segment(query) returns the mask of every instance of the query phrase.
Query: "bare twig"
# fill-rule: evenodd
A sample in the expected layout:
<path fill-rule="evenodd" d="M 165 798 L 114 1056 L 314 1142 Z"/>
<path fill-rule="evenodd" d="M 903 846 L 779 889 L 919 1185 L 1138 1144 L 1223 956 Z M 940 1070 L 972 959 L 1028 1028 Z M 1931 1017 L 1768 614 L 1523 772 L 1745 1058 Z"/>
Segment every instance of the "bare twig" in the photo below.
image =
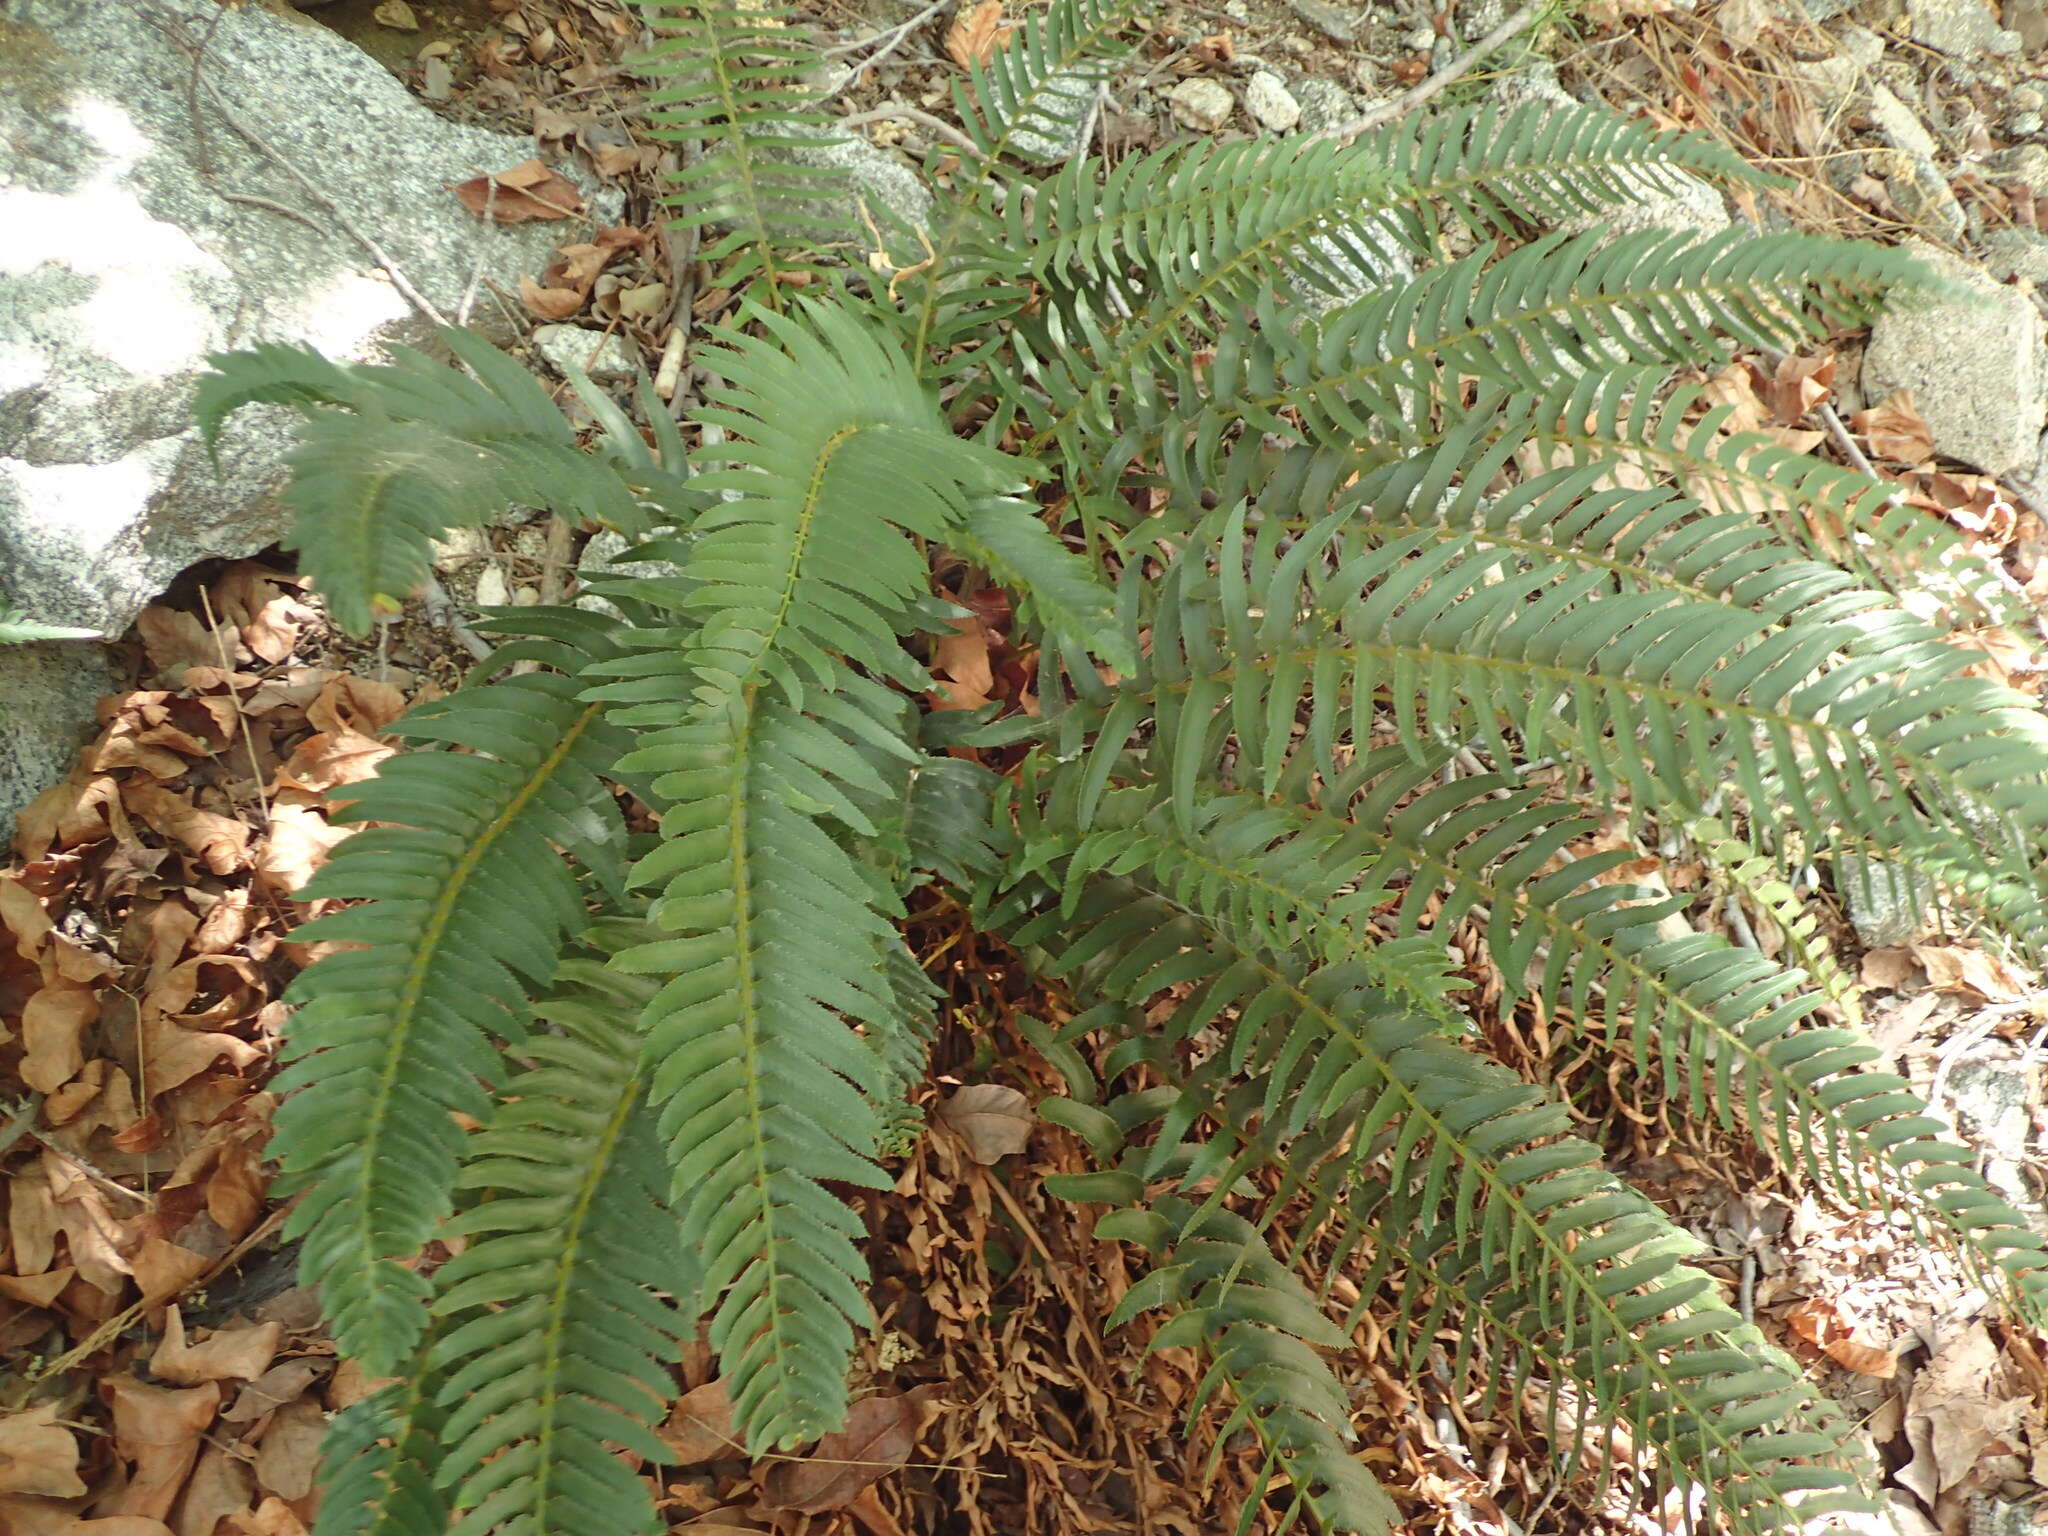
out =
<path fill-rule="evenodd" d="M 846 79 L 823 96 L 818 104 L 831 101 L 846 90 L 860 78 L 862 71 L 873 68 L 883 62 L 921 25 L 948 5 L 953 0 L 934 0 L 905 21 L 870 36 L 826 50 L 821 57 L 830 59 L 851 53 L 856 53 L 878 44 L 874 52 L 855 65 Z"/>
<path fill-rule="evenodd" d="M 1817 408 L 1817 413 L 1828 433 L 1856 469 L 1868 476 L 1876 478 L 1876 471 L 1871 462 L 1845 426 L 1832 404 L 1823 401 Z"/>
<path fill-rule="evenodd" d="M 936 137 L 978 159 L 984 158 L 981 150 L 964 131 L 927 112 L 908 106 L 887 106 L 849 114 L 836 119 L 837 126 L 849 128 L 872 122 L 895 119 L 911 122 Z"/>
<path fill-rule="evenodd" d="M 1328 130 L 1318 136 L 1348 141 L 1363 133 L 1399 119 L 1436 97 L 1485 59 L 1534 23 L 1553 4 L 1555 0 L 1529 0 L 1457 59 L 1407 91 L 1345 123 Z"/>
<path fill-rule="evenodd" d="M 490 248 L 489 244 L 498 183 L 495 177 L 487 177 L 485 204 L 482 216 L 482 233 L 472 268 L 456 313 L 456 325 L 467 327 Z"/>
<path fill-rule="evenodd" d="M 430 620 L 447 630 L 479 661 L 490 657 L 493 648 L 463 623 L 453 599 L 436 576 L 429 575 L 423 589 L 424 602 Z"/>
<path fill-rule="evenodd" d="M 317 234 L 325 237 L 328 232 L 322 228 L 316 220 L 298 210 L 264 197 L 215 189 L 215 195 L 225 201 L 257 207 L 292 219 L 303 224 Z"/>

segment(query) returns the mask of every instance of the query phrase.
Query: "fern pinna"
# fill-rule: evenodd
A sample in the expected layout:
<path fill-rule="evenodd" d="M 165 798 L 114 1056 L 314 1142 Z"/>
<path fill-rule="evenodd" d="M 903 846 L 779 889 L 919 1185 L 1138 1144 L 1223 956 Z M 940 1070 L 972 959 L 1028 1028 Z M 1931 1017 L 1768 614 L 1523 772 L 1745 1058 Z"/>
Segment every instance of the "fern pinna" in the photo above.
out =
<path fill-rule="evenodd" d="M 2048 834 L 2048 733 L 2029 699 L 1967 674 L 1968 654 L 1899 598 L 1931 573 L 1962 623 L 1997 619 L 2006 597 L 1951 534 L 1889 503 L 1882 485 L 1733 433 L 1684 376 L 1745 346 L 1788 349 L 1912 295 L 1920 276 L 1895 253 L 1816 240 L 1553 229 L 1679 175 L 1759 180 L 1717 149 L 1551 102 L 1394 124 L 1355 143 L 1191 144 L 1035 177 L 1010 160 L 1020 134 L 1051 135 L 1129 16 L 1110 0 L 1059 0 L 963 86 L 958 107 L 979 152 L 933 215 L 933 265 L 891 295 L 814 243 L 805 183 L 766 176 L 790 123 L 813 130 L 785 19 L 679 4 L 657 69 L 688 74 L 664 120 L 707 152 L 681 193 L 751 299 L 699 352 L 712 389 L 694 452 L 645 383 L 629 403 L 572 380 L 598 429 L 583 446 L 533 379 L 473 338 L 353 369 L 278 347 L 220 358 L 199 402 L 206 428 L 248 400 L 296 405 L 306 417 L 291 490 L 302 556 L 340 621 L 360 630 L 422 576 L 435 538 L 517 499 L 626 534 L 646 563 L 595 584 L 603 610 L 507 609 L 479 622 L 507 642 L 464 689 L 401 723 L 414 746 L 354 794 L 306 938 L 343 944 L 296 983 L 276 1152 L 340 1348 L 394 1383 L 336 1421 L 321 1532 L 611 1532 L 655 1518 L 615 1447 L 648 1455 L 676 1341 L 706 1328 L 751 1451 L 838 1429 L 864 1300 L 860 1224 L 842 1189 L 885 1185 L 883 1139 L 920 1072 L 935 996 L 899 933 L 907 892 L 938 879 L 1078 1008 L 1052 1053 L 1070 1079 L 1041 1111 L 1093 1149 L 1099 1170 L 1057 1184 L 1152 1265 L 1117 1308 L 1207 1359 L 1202 1389 L 1265 1447 L 1268 1488 L 1335 1532 L 1386 1532 L 1400 1517 L 1351 1448 L 1350 1402 L 1332 1370 L 1373 1308 L 1418 1371 L 1446 1335 L 1491 1394 L 1543 1407 L 1558 1455 L 1750 1530 L 1778 1529 L 1865 1498 L 1858 1442 L 1690 1258 L 1699 1247 L 1570 1135 L 1567 1109 L 1487 1056 L 1458 1000 L 1479 959 L 1449 945 L 1476 931 L 1506 997 L 1617 1045 L 1679 1105 L 1747 1132 L 1842 1200 L 1880 1200 L 1951 1242 L 2012 1305 L 2039 1316 L 2048 1282 L 2043 1243 L 1853 1027 L 1814 1018 L 1851 1002 L 1786 871 L 1897 867 L 1963 920 L 2040 953 Z M 928 574 L 941 546 L 1004 586 L 1037 642 L 1036 717 L 922 713 L 926 638 L 957 612 Z M 1692 844 L 1716 888 L 1778 922 L 1811 975 L 1689 927 L 1685 900 L 1616 880 L 1627 854 L 1582 852 L 1614 806 Z M 1002 778 L 950 751 L 1001 744 Z M 1105 1042 L 1103 1082 L 1064 1041 Z M 460 1256 L 423 1266 L 432 1239 L 461 1235 Z M 750 136 L 742 95 L 774 107 Z"/>

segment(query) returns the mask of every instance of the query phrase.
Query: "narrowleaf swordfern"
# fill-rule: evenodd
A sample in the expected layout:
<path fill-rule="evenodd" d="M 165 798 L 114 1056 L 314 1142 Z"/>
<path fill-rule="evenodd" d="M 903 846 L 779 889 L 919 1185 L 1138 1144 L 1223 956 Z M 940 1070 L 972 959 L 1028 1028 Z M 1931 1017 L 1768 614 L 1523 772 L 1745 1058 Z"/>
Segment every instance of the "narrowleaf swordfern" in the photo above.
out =
<path fill-rule="evenodd" d="M 1686 902 L 1609 878 L 1626 854 L 1580 852 L 1611 809 L 1694 836 L 1717 881 L 1756 894 L 1809 952 L 1792 866 L 1899 867 L 1992 938 L 2044 949 L 2048 734 L 2030 700 L 1967 674 L 1967 654 L 1899 598 L 1938 575 L 1967 623 L 1998 617 L 1958 544 L 1872 483 L 1729 432 L 1683 380 L 1742 346 L 1794 349 L 1922 282 L 1897 253 L 1794 236 L 1544 233 L 1684 176 L 1758 181 L 1722 150 L 1583 109 L 1469 107 L 1335 142 L 1202 142 L 1034 178 L 1006 158 L 1020 132 L 1046 133 L 1115 51 L 1131 0 L 1056 0 L 957 92 L 971 154 L 930 220 L 928 265 L 891 285 L 817 247 L 823 171 L 787 169 L 817 131 L 787 17 L 689 2 L 658 7 L 661 120 L 695 145 L 678 208 L 749 300 L 699 355 L 715 380 L 693 450 L 642 381 L 643 418 L 573 377 L 598 431 L 586 446 L 532 377 L 471 336 L 353 368 L 280 346 L 220 357 L 200 396 L 205 429 L 253 400 L 301 408 L 290 488 L 299 550 L 339 623 L 360 631 L 425 576 L 433 539 L 518 501 L 627 535 L 644 570 L 597 584 L 603 607 L 492 610 L 479 623 L 507 642 L 459 693 L 411 712 L 396 756 L 342 813 L 360 826 L 305 895 L 331 904 L 299 936 L 344 944 L 296 983 L 275 1152 L 339 1347 L 387 1385 L 334 1424 L 320 1533 L 611 1533 L 653 1527 L 653 1507 L 617 1450 L 653 1459 L 678 1340 L 708 1330 L 747 1450 L 795 1446 L 840 1427 L 866 1302 L 854 1189 L 886 1187 L 881 1139 L 920 1075 L 936 995 L 900 935 L 908 893 L 939 881 L 1082 1010 L 1058 1037 L 1108 1040 L 1108 1082 L 1079 1071 L 1041 1110 L 1100 1160 L 1053 1192 L 1103 1206 L 1097 1233 L 1141 1248 L 1151 1266 L 1116 1309 L 1207 1361 L 1202 1389 L 1264 1445 L 1267 1490 L 1335 1532 L 1386 1532 L 1399 1517 L 1351 1448 L 1351 1408 L 1332 1366 L 1389 1298 L 1414 1366 L 1452 1329 L 1473 1377 L 1513 1405 L 1535 1393 L 1569 1462 L 1615 1425 L 1632 1437 L 1637 1490 L 1749 1531 L 1785 1528 L 1868 1496 L 1854 1439 L 1691 1258 L 1700 1248 L 1570 1134 L 1567 1109 L 1486 1056 L 1458 1002 L 1472 968 L 1451 934 L 1475 924 L 1504 988 L 1563 1028 L 1598 1027 L 1676 1102 L 1748 1132 L 1843 1201 L 1879 1201 L 1949 1242 L 2016 1308 L 2040 1316 L 2048 1281 L 2041 1241 L 1841 1014 L 1844 987 L 1677 923 Z M 957 611 L 928 575 L 942 546 L 1012 593 L 1039 655 L 1036 718 L 921 712 L 927 640 Z M 1024 749 L 1003 777 L 947 751 L 962 744 Z M 1347 1310 L 1329 1284 L 1343 1264 L 1367 1279 Z M 425 1246 L 459 1234 L 463 1251 L 428 1273 Z M 629 836 L 622 793 L 660 828 Z"/>

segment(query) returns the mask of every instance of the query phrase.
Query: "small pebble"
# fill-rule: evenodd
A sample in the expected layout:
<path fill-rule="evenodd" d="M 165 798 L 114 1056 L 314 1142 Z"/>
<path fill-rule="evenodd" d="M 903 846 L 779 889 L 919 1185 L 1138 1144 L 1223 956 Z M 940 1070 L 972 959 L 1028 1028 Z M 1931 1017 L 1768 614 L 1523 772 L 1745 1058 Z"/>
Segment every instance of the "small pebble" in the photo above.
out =
<path fill-rule="evenodd" d="M 1169 95 L 1173 117 L 1184 126 L 1202 132 L 1214 131 L 1228 121 L 1234 108 L 1234 102 L 1228 89 L 1215 81 L 1201 78 L 1190 78 L 1177 85 Z"/>
<path fill-rule="evenodd" d="M 510 599 L 510 589 L 502 568 L 495 562 L 484 568 L 477 579 L 474 603 L 479 607 L 506 606 Z"/>
<path fill-rule="evenodd" d="M 2042 133 L 2044 126 L 2044 117 L 2041 111 L 2021 111 L 2013 113 L 2008 119 L 2005 126 L 2009 136 L 2022 139 L 2036 137 Z"/>
<path fill-rule="evenodd" d="M 1297 126 L 1301 118 L 1301 106 L 1287 90 L 1277 75 L 1267 72 L 1253 74 L 1246 87 L 1245 103 L 1248 113 L 1262 126 L 1274 132 L 1289 132 Z"/>
<path fill-rule="evenodd" d="M 1438 35 L 1434 28 L 1429 26 L 1418 26 L 1403 34 L 1402 41 L 1405 47 L 1415 51 L 1426 52 L 1432 48 L 1437 40 Z"/>
<path fill-rule="evenodd" d="M 2041 111 L 2048 108 L 2048 93 L 2035 85 L 2023 84 L 2013 87 L 2008 96 L 2009 103 L 2015 111 Z"/>

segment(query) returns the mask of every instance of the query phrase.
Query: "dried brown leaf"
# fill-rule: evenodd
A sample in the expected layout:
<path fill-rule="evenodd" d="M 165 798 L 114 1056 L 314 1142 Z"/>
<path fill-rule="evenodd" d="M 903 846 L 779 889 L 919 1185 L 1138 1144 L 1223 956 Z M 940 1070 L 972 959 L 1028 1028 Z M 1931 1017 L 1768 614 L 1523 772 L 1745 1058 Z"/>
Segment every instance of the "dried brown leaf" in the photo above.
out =
<path fill-rule="evenodd" d="M 966 69 L 972 64 L 986 65 L 998 48 L 1006 47 L 1015 28 L 1002 23 L 1003 0 L 979 0 L 979 2 L 959 12 L 945 34 L 943 44 L 947 53 L 959 67 Z"/>
<path fill-rule="evenodd" d="M 772 1507 L 810 1514 L 845 1508 L 869 1485 L 906 1464 L 928 1415 L 926 1403 L 942 1389 L 922 1386 L 908 1394 L 877 1395 L 854 1404 L 845 1428 L 823 1438 L 808 1456 L 772 1464 L 762 1481 L 763 1495 Z"/>
<path fill-rule="evenodd" d="M 674 1464 L 688 1466 L 739 1454 L 741 1449 L 733 1417 L 733 1408 L 723 1379 L 714 1379 L 690 1391 L 676 1403 L 665 1423 L 657 1430 L 657 1435 L 674 1453 Z"/>
<path fill-rule="evenodd" d="M 272 1323 L 217 1329 L 203 1343 L 188 1343 L 179 1307 L 174 1305 L 167 1309 L 164 1335 L 150 1361 L 151 1373 L 175 1384 L 187 1386 L 227 1380 L 254 1381 L 268 1368 L 283 1336 L 282 1326 Z"/>
<path fill-rule="evenodd" d="M 229 875 L 248 865 L 250 829 L 236 819 L 197 807 L 183 795 L 157 784 L 127 785 L 123 798 L 128 807 L 155 831 L 187 848 L 215 875 Z"/>
<path fill-rule="evenodd" d="M 958 1089 L 946 1099 L 938 1111 L 938 1119 L 962 1138 L 975 1162 L 990 1166 L 1005 1156 L 1024 1151 L 1034 1122 L 1025 1095 L 1013 1088 L 997 1084 L 973 1084 Z"/>
<path fill-rule="evenodd" d="M 231 1423 L 250 1423 L 266 1417 L 287 1403 L 298 1399 L 324 1373 L 326 1366 L 320 1361 L 306 1356 L 275 1363 L 242 1389 L 231 1406 L 220 1414 L 221 1421 Z"/>
<path fill-rule="evenodd" d="M 100 1388 L 111 1404 L 115 1451 L 131 1465 L 127 1486 L 101 1511 L 108 1515 L 139 1515 L 162 1521 L 168 1515 L 196 1459 L 204 1432 L 212 1422 L 221 1394 L 217 1383 L 190 1388 L 170 1389 L 148 1385 L 127 1374 L 104 1379 Z"/>
<path fill-rule="evenodd" d="M 1934 456 L 1934 444 L 1931 431 L 1917 410 L 1912 391 L 1903 389 L 1876 405 L 1850 415 L 1850 427 L 1863 435 L 1871 456 L 1896 463 L 1917 465 Z"/>
<path fill-rule="evenodd" d="M 281 1407 L 273 1417 L 260 1445 L 255 1468 L 260 1489 L 290 1501 L 303 1498 L 312 1491 L 319 1464 L 320 1443 L 325 1431 L 326 1416 L 315 1401 L 303 1397 Z"/>
<path fill-rule="evenodd" d="M 574 185 L 536 159 L 529 159 L 507 170 L 462 182 L 452 189 L 467 210 L 484 217 L 488 206 L 489 217 L 501 224 L 573 217 L 583 211 L 583 200 Z"/>
<path fill-rule="evenodd" d="M 48 1094 L 72 1079 L 84 1065 L 82 1035 L 98 1014 L 98 1000 L 92 989 L 62 980 L 38 989 L 23 1006 L 20 1028 L 25 1051 L 19 1070 L 23 1081 L 39 1092 Z"/>
<path fill-rule="evenodd" d="M 57 1424 L 58 1404 L 47 1402 L 24 1412 L 0 1415 L 0 1493 L 62 1498 L 83 1496 L 88 1490 L 78 1474 L 79 1446 L 71 1431 Z"/>
<path fill-rule="evenodd" d="M 197 615 L 152 603 L 139 614 L 134 623 L 154 672 L 176 679 L 185 667 L 194 666 L 220 666 L 222 651 L 214 636 Z"/>

